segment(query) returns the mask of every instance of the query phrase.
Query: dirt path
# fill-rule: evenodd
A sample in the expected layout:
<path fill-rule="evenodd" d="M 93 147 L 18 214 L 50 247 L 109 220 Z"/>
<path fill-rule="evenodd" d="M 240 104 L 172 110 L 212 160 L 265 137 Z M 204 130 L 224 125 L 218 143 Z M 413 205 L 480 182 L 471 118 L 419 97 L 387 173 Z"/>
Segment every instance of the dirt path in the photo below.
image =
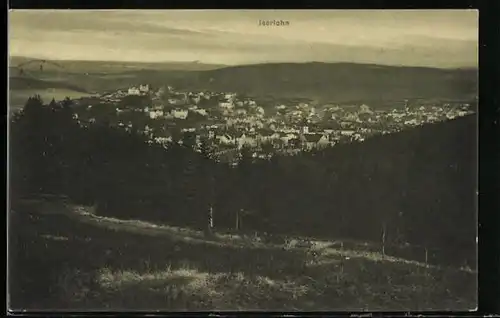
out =
<path fill-rule="evenodd" d="M 412 260 L 384 255 L 378 252 L 373 252 L 335 247 L 332 247 L 334 241 L 323 241 L 314 239 L 310 239 L 312 246 L 311 248 L 299 247 L 286 247 L 285 244 L 275 244 L 263 243 L 255 240 L 247 239 L 237 235 L 215 233 L 213 237 L 206 237 L 203 232 L 174 226 L 162 225 L 136 220 L 125 220 L 109 217 L 95 215 L 92 207 L 75 205 L 70 203 L 53 202 L 41 200 L 23 200 L 23 204 L 27 204 L 36 206 L 36 212 L 43 214 L 53 214 L 64 215 L 71 218 L 76 221 L 96 226 L 118 231 L 125 231 L 130 233 L 157 237 L 160 236 L 166 237 L 170 240 L 195 244 L 202 244 L 223 247 L 257 249 L 286 249 L 300 251 L 306 253 L 311 250 L 315 250 L 319 257 L 325 259 L 336 258 L 340 257 L 345 259 L 356 258 L 361 258 L 384 262 L 399 263 L 403 263 L 424 268 L 440 269 L 440 266 L 431 265 Z M 447 268 L 456 271 L 462 271 L 472 273 L 476 273 L 476 271 L 466 268 Z"/>

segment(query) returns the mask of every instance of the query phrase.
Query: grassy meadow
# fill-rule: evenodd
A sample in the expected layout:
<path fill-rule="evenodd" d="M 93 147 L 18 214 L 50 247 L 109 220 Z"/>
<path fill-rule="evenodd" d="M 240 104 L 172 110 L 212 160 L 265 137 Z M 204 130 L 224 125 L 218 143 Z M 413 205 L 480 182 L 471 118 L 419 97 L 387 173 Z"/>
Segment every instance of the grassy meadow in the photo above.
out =
<path fill-rule="evenodd" d="M 421 310 L 467 310 L 476 308 L 476 273 L 467 270 L 445 269 L 399 258 L 384 256 L 377 252 L 341 247 L 333 242 L 310 239 L 309 246 L 303 246 L 295 239 L 285 242 L 260 235 L 246 235 L 220 230 L 208 238 L 200 231 L 132 220 L 122 220 L 94 215 L 92 207 L 78 206 L 58 201 L 37 199 L 12 202 L 10 215 L 9 249 L 9 285 L 10 309 L 53 310 L 165 310 L 169 311 L 242 310 L 273 310 L 294 311 L 339 310 L 360 311 L 393 310 L 398 311 Z"/>

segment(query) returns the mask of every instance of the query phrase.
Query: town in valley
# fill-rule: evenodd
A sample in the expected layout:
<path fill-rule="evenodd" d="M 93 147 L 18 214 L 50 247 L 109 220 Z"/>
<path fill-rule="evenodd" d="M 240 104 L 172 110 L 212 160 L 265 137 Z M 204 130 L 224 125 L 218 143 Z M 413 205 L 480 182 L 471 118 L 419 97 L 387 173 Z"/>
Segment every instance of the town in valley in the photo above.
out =
<path fill-rule="evenodd" d="M 159 143 L 167 147 L 173 143 L 188 144 L 196 150 L 201 149 L 202 143 L 208 146 L 216 160 L 227 160 L 236 164 L 239 152 L 244 146 L 251 150 L 254 157 L 268 158 L 274 154 L 292 154 L 302 151 L 310 151 L 348 142 L 361 142 L 373 135 L 394 133 L 404 129 L 453 119 L 474 113 L 477 101 L 402 100 L 374 109 L 363 102 L 343 104 L 334 103 L 324 104 L 306 98 L 302 99 L 256 98 L 232 92 L 188 91 L 181 91 L 167 85 L 157 88 L 147 84 L 140 85 L 73 100 L 75 115 L 82 126 L 91 123 L 104 123 L 130 131 L 140 132 L 149 138 L 151 142 Z"/>
<path fill-rule="evenodd" d="M 468 312 L 477 308 L 478 246 L 477 203 L 478 191 L 478 10 L 9 10 L 8 149 L 8 304 L 9 312 L 24 314 L 34 311 L 176 311 L 339 311 L 365 313 L 369 311 L 398 312 L 460 310 Z"/>

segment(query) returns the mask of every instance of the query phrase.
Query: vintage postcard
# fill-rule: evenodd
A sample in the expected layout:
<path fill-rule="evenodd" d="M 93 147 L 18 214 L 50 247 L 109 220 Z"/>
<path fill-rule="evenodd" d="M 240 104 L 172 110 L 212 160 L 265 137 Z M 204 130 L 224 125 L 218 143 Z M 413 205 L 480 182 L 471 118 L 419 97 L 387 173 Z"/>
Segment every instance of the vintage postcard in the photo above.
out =
<path fill-rule="evenodd" d="M 8 17 L 9 86 L 8 303 L 9 310 L 206 311 L 383 311 L 474 310 L 477 306 L 477 178 L 478 10 L 10 10 Z"/>

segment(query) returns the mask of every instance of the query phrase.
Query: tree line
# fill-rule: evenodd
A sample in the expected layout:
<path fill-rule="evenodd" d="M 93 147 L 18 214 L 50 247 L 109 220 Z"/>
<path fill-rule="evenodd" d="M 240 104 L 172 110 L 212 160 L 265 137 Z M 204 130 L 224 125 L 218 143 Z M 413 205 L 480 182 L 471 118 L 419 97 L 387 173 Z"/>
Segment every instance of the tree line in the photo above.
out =
<path fill-rule="evenodd" d="M 66 194 L 74 203 L 94 205 L 98 214 L 123 218 L 139 219 L 201 229 L 206 229 L 208 214 L 211 208 L 215 229 L 234 228 L 236 223 L 241 231 L 265 231 L 270 233 L 351 239 L 398 244 L 408 243 L 442 251 L 441 262 L 456 263 L 468 259 L 470 265 L 475 265 L 476 211 L 476 153 L 475 118 L 470 116 L 450 121 L 407 130 L 396 134 L 373 137 L 362 143 L 344 144 L 321 150 L 300 153 L 294 156 L 277 155 L 268 160 L 254 160 L 249 149 L 244 149 L 236 167 L 211 160 L 207 144 L 202 144 L 201 151 L 196 152 L 186 143 L 165 148 L 158 144 L 148 142 L 148 138 L 139 132 L 131 132 L 102 123 L 81 126 L 74 117 L 71 100 L 46 104 L 36 96 L 28 100 L 23 110 L 11 118 L 9 159 L 11 199 L 39 193 Z"/>

